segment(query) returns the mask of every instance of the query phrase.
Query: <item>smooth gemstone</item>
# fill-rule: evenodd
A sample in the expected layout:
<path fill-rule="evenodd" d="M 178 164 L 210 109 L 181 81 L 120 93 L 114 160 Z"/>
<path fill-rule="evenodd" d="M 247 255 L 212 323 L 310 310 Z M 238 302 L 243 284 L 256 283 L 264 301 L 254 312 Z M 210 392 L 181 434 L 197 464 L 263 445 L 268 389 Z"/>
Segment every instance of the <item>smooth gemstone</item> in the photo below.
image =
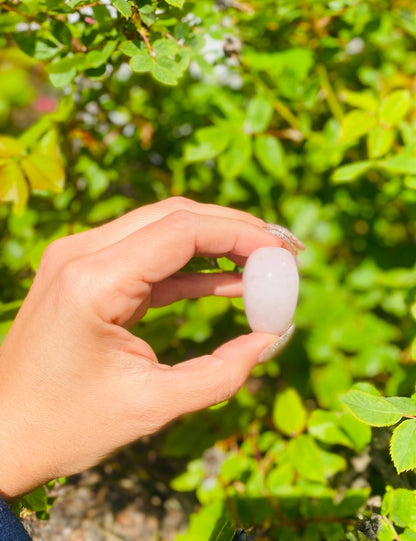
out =
<path fill-rule="evenodd" d="M 254 331 L 280 334 L 288 328 L 292 320 L 297 304 L 299 288 L 299 276 L 295 259 L 287 249 L 273 247 L 264 247 L 256 250 L 249 256 L 243 274 L 243 296 L 245 311 L 250 327 Z"/>

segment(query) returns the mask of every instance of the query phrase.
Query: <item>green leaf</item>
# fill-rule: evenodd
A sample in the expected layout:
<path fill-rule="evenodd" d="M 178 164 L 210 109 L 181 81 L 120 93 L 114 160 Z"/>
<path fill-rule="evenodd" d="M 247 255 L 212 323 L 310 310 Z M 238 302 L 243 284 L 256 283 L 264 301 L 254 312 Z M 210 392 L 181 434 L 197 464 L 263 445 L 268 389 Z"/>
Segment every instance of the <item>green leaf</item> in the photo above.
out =
<path fill-rule="evenodd" d="M 181 8 L 182 8 L 185 2 L 185 0 L 166 0 L 166 2 L 170 5 L 174 7 Z"/>
<path fill-rule="evenodd" d="M 356 107 L 371 112 L 376 111 L 379 105 L 378 101 L 373 95 L 373 94 L 367 91 L 363 92 L 355 92 L 348 90 L 343 90 L 341 96 L 342 100 L 353 107 Z"/>
<path fill-rule="evenodd" d="M 231 138 L 231 134 L 228 130 L 218 126 L 209 126 L 211 127 L 201 128 L 195 133 L 195 137 L 197 144 L 188 144 L 185 148 L 185 161 L 188 163 L 203 161 L 214 158 L 228 146 Z"/>
<path fill-rule="evenodd" d="M 140 43 L 135 41 L 127 40 L 122 42 L 121 42 L 118 48 L 122 53 L 128 56 L 132 57 L 140 53 L 144 52 L 142 48 L 140 47 Z M 147 55 L 150 56 L 148 52 L 147 51 Z"/>
<path fill-rule="evenodd" d="M 69 25 L 65 24 L 64 22 L 57 19 L 52 19 L 51 24 L 51 31 L 53 36 L 59 41 L 66 46 L 70 46 L 72 41 L 72 34 Z"/>
<path fill-rule="evenodd" d="M 0 159 L 7 158 L 17 157 L 21 156 L 25 153 L 26 149 L 19 140 L 12 137 L 6 136 L 0 136 Z"/>
<path fill-rule="evenodd" d="M 287 435 L 292 436 L 300 433 L 305 429 L 306 423 L 306 411 L 299 395 L 294 388 L 288 388 L 277 395 L 274 405 L 272 415 L 275 426 L 282 432 Z"/>
<path fill-rule="evenodd" d="M 341 401 L 346 405 L 353 415 L 363 422 L 373 426 L 387 426 L 395 424 L 401 419 L 402 415 L 394 405 L 384 398 L 377 396 L 358 390 L 352 390 L 341 397 Z"/>
<path fill-rule="evenodd" d="M 52 85 L 57 88 L 62 88 L 66 86 L 71 83 L 77 74 L 77 68 L 73 68 L 63 73 L 49 73 L 49 79 Z"/>
<path fill-rule="evenodd" d="M 259 162 L 264 169 L 266 171 L 276 178 L 280 178 L 285 175 L 286 171 L 283 148 L 279 140 L 272 136 L 268 135 L 259 135 L 254 140 L 254 153 Z"/>
<path fill-rule="evenodd" d="M 416 532 L 412 532 L 410 529 L 406 529 L 404 532 L 399 535 L 399 540 L 402 541 L 416 541 Z"/>
<path fill-rule="evenodd" d="M 117 44 L 116 40 L 110 40 L 105 43 L 101 50 L 93 50 L 89 51 L 86 55 L 85 60 L 86 65 L 90 68 L 97 68 L 101 66 L 106 63 L 115 49 Z"/>
<path fill-rule="evenodd" d="M 236 532 L 235 528 L 232 522 L 224 519 L 220 519 L 217 523 L 214 529 L 209 538 L 209 541 L 232 541 Z"/>
<path fill-rule="evenodd" d="M 21 214 L 25 209 L 29 193 L 28 186 L 22 171 L 17 162 L 13 161 L 10 161 L 0 167 L 0 201 L 12 202 L 14 211 L 18 214 Z"/>
<path fill-rule="evenodd" d="M 402 153 L 391 157 L 383 161 L 379 162 L 379 166 L 380 166 L 388 171 L 393 173 L 406 174 L 416 175 L 416 162 L 415 158 L 413 154 Z"/>
<path fill-rule="evenodd" d="M 152 49 L 156 56 L 156 58 L 160 56 L 167 56 L 165 57 L 175 56 L 179 49 L 179 47 L 175 41 L 166 38 L 162 38 L 155 41 L 152 45 Z"/>
<path fill-rule="evenodd" d="M 396 126 L 406 115 L 410 108 L 412 102 L 410 90 L 396 90 L 389 95 L 382 103 L 379 113 L 380 120 L 392 126 Z"/>
<path fill-rule="evenodd" d="M 393 462 L 399 474 L 403 472 L 416 468 L 416 419 L 409 419 L 404 421 L 396 427 L 393 433 L 390 444 L 390 451 Z"/>
<path fill-rule="evenodd" d="M 43 511 L 47 510 L 50 506 L 48 503 L 46 489 L 42 486 L 27 494 L 21 499 L 21 504 L 26 508 L 32 511 L 37 512 Z"/>
<path fill-rule="evenodd" d="M 321 482 L 324 480 L 324 467 L 320 453 L 320 452 L 313 438 L 309 435 L 301 434 L 290 441 L 287 449 L 289 458 L 292 465 L 303 478 L 307 480 Z"/>
<path fill-rule="evenodd" d="M 386 154 L 390 150 L 395 139 L 396 134 L 394 130 L 388 130 L 383 128 L 379 126 L 375 126 L 367 136 L 367 144 L 368 154 L 371 159 L 378 158 Z"/>
<path fill-rule="evenodd" d="M 131 4 L 129 0 L 111 0 L 112 5 L 113 5 L 122 16 L 126 18 L 130 18 L 132 13 L 132 11 Z"/>
<path fill-rule="evenodd" d="M 268 99 L 263 96 L 258 96 L 249 101 L 246 119 L 244 123 L 244 131 L 249 134 L 262 132 L 267 129 L 271 120 L 273 113 L 273 108 Z"/>
<path fill-rule="evenodd" d="M 84 65 L 86 56 L 83 54 L 80 53 L 60 58 L 48 64 L 46 68 L 49 73 L 58 74 L 64 74 L 69 72 L 83 65 Z"/>
<path fill-rule="evenodd" d="M 338 425 L 338 418 L 335 412 L 320 410 L 317 409 L 312 412 L 308 421 L 308 432 L 318 440 L 324 443 L 331 444 L 339 444 L 349 447 L 353 446 L 349 438 Z"/>
<path fill-rule="evenodd" d="M 400 488 L 394 490 L 389 488 L 387 494 L 389 497 L 389 503 L 387 507 L 389 516 L 397 526 L 405 528 L 407 527 L 416 532 L 416 491 Z M 383 508 L 385 503 L 383 498 Z"/>
<path fill-rule="evenodd" d="M 133 72 L 138 72 L 138 73 L 150 71 L 154 63 L 154 62 L 150 55 L 147 51 L 138 51 L 131 59 L 129 64 Z"/>
<path fill-rule="evenodd" d="M 366 172 L 374 166 L 374 162 L 370 161 L 363 161 L 339 167 L 335 170 L 332 176 L 332 181 L 337 184 L 351 182 L 355 180 Z"/>
<path fill-rule="evenodd" d="M 58 45 L 49 39 L 42 37 L 39 32 L 34 32 L 29 34 L 23 33 L 16 33 L 15 36 L 16 41 L 21 49 L 29 56 L 33 57 L 39 60 L 47 60 L 53 58 L 59 50 Z"/>
<path fill-rule="evenodd" d="M 177 85 L 178 81 L 177 77 L 174 72 L 160 64 L 161 63 L 157 63 L 152 65 L 152 73 L 155 79 L 162 83 L 166 85 L 173 85 L 171 86 Z"/>
<path fill-rule="evenodd" d="M 243 133 L 236 133 L 232 139 L 231 144 L 225 152 L 221 154 L 218 160 L 219 172 L 226 178 L 233 178 L 239 175 L 244 168 L 251 155 L 251 138 L 247 135 Z"/>
<path fill-rule="evenodd" d="M 404 397 L 388 397 L 385 399 L 394 404 L 401 414 L 404 415 L 416 416 L 416 399 L 412 398 Z"/>
<path fill-rule="evenodd" d="M 376 120 L 374 115 L 366 111 L 354 110 L 343 117 L 341 124 L 340 139 L 340 143 L 349 143 L 358 139 L 369 132 L 375 124 Z"/>

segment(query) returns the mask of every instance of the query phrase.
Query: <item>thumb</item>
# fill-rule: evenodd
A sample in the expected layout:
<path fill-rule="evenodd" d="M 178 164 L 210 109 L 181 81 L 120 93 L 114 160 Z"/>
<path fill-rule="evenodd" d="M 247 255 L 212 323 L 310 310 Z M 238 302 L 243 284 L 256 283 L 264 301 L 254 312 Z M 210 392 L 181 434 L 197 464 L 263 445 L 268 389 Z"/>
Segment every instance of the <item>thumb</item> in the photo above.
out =
<path fill-rule="evenodd" d="M 163 393 L 169 404 L 172 419 L 180 415 L 208 407 L 228 399 L 238 391 L 256 365 L 268 358 L 264 354 L 270 346 L 275 354 L 277 350 L 275 345 L 280 339 L 275 335 L 255 332 L 247 335 L 243 335 L 226 343 L 217 349 L 213 354 L 200 357 L 181 363 L 162 371 L 158 383 L 163 386 Z"/>

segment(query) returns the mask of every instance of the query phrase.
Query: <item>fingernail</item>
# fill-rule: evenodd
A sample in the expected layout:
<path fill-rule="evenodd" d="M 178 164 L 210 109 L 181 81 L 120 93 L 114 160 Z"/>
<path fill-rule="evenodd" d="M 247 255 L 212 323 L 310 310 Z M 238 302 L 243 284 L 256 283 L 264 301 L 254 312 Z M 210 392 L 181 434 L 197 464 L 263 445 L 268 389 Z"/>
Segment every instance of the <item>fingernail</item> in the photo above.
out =
<path fill-rule="evenodd" d="M 268 361 L 275 357 L 284 347 L 288 343 L 292 336 L 295 329 L 295 325 L 293 323 L 278 339 L 278 340 L 270 345 L 265 349 L 261 352 L 258 358 L 258 364 L 263 363 Z"/>
<path fill-rule="evenodd" d="M 270 233 L 280 238 L 290 247 L 289 251 L 295 251 L 297 254 L 297 249 L 305 250 L 304 244 L 289 230 L 286 228 L 277 224 L 268 224 L 264 229 Z"/>

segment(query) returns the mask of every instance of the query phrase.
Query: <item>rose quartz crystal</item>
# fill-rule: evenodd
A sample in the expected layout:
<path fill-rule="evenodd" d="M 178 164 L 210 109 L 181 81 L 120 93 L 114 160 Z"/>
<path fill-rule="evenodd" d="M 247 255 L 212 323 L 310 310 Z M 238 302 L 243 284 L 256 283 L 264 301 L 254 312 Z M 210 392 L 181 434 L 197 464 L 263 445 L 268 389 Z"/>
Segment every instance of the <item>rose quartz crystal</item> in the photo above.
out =
<path fill-rule="evenodd" d="M 297 305 L 299 286 L 299 277 L 296 262 L 290 252 L 283 248 L 269 247 L 264 247 L 256 250 L 249 256 L 243 274 L 243 298 L 246 315 L 250 326 L 253 331 L 280 334 L 288 328 L 292 320 Z"/>

